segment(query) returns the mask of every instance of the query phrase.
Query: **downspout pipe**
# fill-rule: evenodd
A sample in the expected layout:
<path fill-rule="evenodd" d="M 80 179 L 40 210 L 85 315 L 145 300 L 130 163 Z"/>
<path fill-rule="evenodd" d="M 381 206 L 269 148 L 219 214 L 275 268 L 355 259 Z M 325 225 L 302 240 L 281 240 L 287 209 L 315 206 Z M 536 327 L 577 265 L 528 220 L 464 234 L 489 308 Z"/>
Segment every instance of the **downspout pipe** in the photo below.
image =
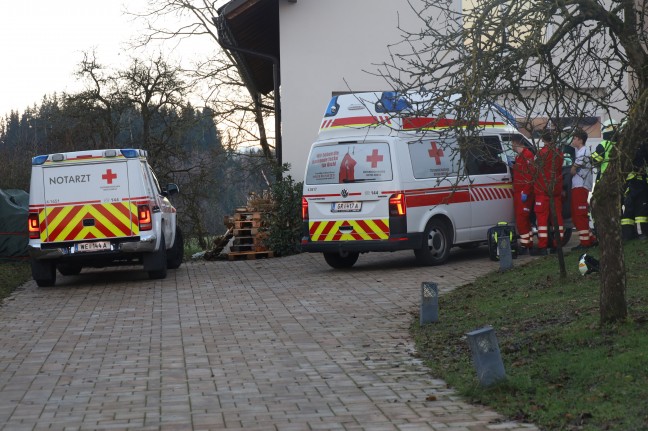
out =
<path fill-rule="evenodd" d="M 234 46 L 223 41 L 219 38 L 218 42 L 222 48 L 232 51 L 236 51 L 242 53 L 258 57 L 272 62 L 273 66 L 274 103 L 275 119 L 275 145 L 276 157 L 279 169 L 277 175 L 277 180 L 282 180 L 282 147 L 281 124 L 280 84 L 280 69 L 279 60 L 277 57 L 267 54 Z M 217 17 L 212 17 L 213 24 L 218 28 Z"/>

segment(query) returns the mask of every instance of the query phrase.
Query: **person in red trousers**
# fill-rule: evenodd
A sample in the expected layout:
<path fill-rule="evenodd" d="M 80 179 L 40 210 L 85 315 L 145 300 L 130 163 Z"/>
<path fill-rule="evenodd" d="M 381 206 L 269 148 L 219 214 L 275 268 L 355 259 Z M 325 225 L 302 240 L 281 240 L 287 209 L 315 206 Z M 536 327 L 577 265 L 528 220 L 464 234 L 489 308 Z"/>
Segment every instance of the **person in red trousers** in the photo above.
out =
<path fill-rule="evenodd" d="M 573 134 L 571 146 L 575 148 L 575 158 L 574 163 L 571 168 L 572 181 L 571 202 L 571 216 L 579 236 L 579 245 L 572 248 L 572 251 L 584 250 L 595 244 L 595 237 L 591 234 L 589 224 L 589 211 L 588 198 L 593 186 L 593 174 L 591 160 L 591 152 L 585 145 L 588 136 L 585 131 L 578 129 Z"/>
<path fill-rule="evenodd" d="M 552 200 L 558 221 L 558 229 L 562 240 L 564 229 L 562 213 L 562 189 L 563 181 L 562 168 L 564 157 L 551 132 L 545 132 L 542 137 L 543 146 L 538 152 L 535 159 L 536 180 L 534 184 L 535 200 L 535 210 L 538 233 L 538 247 L 534 254 L 539 255 L 549 254 L 549 244 L 556 246 L 553 228 L 550 233 L 549 227 L 552 223 L 551 206 Z M 552 235 L 551 242 L 548 236 Z"/>
<path fill-rule="evenodd" d="M 519 236 L 520 247 L 518 253 L 521 255 L 527 254 L 533 246 L 533 239 L 531 221 L 531 215 L 535 201 L 534 188 L 534 172 L 533 168 L 534 156 L 533 152 L 523 144 L 521 136 L 515 135 L 511 137 L 512 148 L 517 154 L 513 167 L 513 183 L 515 220 L 516 226 Z"/>

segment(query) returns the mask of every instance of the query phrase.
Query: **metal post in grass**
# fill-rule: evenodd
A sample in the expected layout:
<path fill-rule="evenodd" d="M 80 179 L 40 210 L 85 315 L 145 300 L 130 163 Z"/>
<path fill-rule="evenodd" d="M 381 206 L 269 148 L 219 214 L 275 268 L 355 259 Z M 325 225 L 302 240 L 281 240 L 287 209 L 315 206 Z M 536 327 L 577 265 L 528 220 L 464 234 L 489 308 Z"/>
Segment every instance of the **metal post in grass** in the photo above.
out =
<path fill-rule="evenodd" d="M 420 326 L 438 321 L 438 287 L 436 283 L 430 282 L 422 282 L 421 287 L 421 295 L 420 318 Z"/>
<path fill-rule="evenodd" d="M 488 386 L 506 378 L 503 362 L 501 356 L 495 331 L 492 327 L 488 326 L 469 332 L 467 335 L 472 354 L 473 363 L 481 386 Z"/>
<path fill-rule="evenodd" d="M 511 243 L 510 239 L 508 235 L 499 235 L 497 242 L 498 251 L 500 267 L 499 271 L 502 272 L 509 270 L 513 267 L 512 256 Z"/>

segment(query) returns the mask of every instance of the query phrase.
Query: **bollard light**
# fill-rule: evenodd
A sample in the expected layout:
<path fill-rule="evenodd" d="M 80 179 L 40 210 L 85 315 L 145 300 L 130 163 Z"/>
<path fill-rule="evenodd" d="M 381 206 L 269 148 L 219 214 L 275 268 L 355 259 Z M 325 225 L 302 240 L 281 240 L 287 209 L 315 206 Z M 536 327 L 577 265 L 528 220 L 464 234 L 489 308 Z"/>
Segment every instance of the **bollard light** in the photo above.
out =
<path fill-rule="evenodd" d="M 421 295 L 420 318 L 420 326 L 438 321 L 438 287 L 436 283 L 430 282 L 422 282 L 421 287 Z"/>
<path fill-rule="evenodd" d="M 472 331 L 467 334 L 468 339 L 471 350 L 474 365 L 480 385 L 484 386 L 488 386 L 501 380 L 506 377 L 503 362 L 501 356 L 495 331 L 492 327 L 488 326 L 483 328 Z"/>
<path fill-rule="evenodd" d="M 500 267 L 499 271 L 502 272 L 509 270 L 513 267 L 512 256 L 511 244 L 510 239 L 508 235 L 499 235 L 497 243 L 499 259 Z"/>

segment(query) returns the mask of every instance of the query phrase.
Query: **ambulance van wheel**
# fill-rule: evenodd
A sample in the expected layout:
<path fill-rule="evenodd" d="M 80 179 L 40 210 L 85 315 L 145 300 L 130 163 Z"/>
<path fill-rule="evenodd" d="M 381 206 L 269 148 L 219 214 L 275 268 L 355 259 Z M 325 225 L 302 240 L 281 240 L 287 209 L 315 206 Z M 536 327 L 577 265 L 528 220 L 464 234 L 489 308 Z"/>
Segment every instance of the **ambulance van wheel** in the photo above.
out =
<path fill-rule="evenodd" d="M 64 264 L 59 264 L 57 267 L 60 274 L 66 276 L 70 276 L 77 275 L 81 272 L 82 268 L 82 266 L 78 264 L 75 264 L 68 263 Z"/>
<path fill-rule="evenodd" d="M 334 268 L 338 269 L 349 268 L 353 266 L 356 262 L 358 260 L 359 254 L 358 252 L 349 252 L 343 251 L 338 253 L 324 253 L 324 258 L 328 265 Z"/>
<path fill-rule="evenodd" d="M 184 249 L 184 242 L 182 233 L 179 227 L 176 225 L 176 233 L 174 243 L 172 247 L 168 250 L 167 257 L 167 269 L 175 269 L 179 268 L 183 261 Z"/>
<path fill-rule="evenodd" d="M 55 262 L 46 260 L 38 260 L 32 259 L 31 262 L 32 275 L 34 279 L 39 287 L 47 287 L 54 286 L 56 281 L 56 266 Z"/>
<path fill-rule="evenodd" d="M 167 255 L 164 237 L 162 234 L 159 250 L 154 252 L 145 254 L 143 260 L 144 268 L 148 273 L 149 279 L 164 279 L 167 275 Z"/>
<path fill-rule="evenodd" d="M 431 219 L 428 223 L 424 232 L 422 247 L 413 251 L 419 264 L 430 266 L 443 264 L 448 260 L 452 242 L 450 230 L 447 223 L 439 219 Z"/>

